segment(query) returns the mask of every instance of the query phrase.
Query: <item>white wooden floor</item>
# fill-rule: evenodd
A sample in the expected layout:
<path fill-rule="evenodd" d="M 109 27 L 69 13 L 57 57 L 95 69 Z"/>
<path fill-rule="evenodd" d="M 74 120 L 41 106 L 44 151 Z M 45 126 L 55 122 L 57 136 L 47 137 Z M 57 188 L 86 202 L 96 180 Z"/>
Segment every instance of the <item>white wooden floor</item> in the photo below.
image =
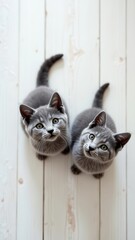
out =
<path fill-rule="evenodd" d="M 135 0 L 26 0 L 0 0 L 0 240 L 135 240 L 135 159 L 134 155 L 135 145 Z M 115 120 L 119 131 L 129 131 L 133 134 L 128 144 L 118 156 L 113 165 L 100 181 L 86 175 L 74 176 L 70 173 L 71 157 L 61 155 L 55 158 L 48 158 L 44 163 L 37 160 L 20 125 L 19 105 L 28 92 L 34 88 L 37 71 L 44 59 L 56 53 L 64 53 L 64 59 L 52 69 L 50 76 L 50 86 L 64 96 L 69 107 L 71 124 L 78 113 L 91 105 L 94 94 L 100 84 L 110 81 L 110 87 L 105 98 L 105 108 Z"/>

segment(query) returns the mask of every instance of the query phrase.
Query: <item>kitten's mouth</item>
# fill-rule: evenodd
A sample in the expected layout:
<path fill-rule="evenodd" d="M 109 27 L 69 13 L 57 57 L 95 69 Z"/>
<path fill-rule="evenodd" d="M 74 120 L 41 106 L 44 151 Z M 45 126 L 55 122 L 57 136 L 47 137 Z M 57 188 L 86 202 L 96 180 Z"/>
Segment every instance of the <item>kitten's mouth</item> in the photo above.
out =
<path fill-rule="evenodd" d="M 84 155 L 88 158 L 93 158 L 93 157 L 90 151 L 89 151 L 85 149 L 84 150 Z"/>
<path fill-rule="evenodd" d="M 97 157 L 95 153 L 96 152 L 91 151 L 86 147 L 83 148 L 84 155 L 88 158 L 96 159 Z"/>
<path fill-rule="evenodd" d="M 58 138 L 58 135 L 52 135 L 46 140 L 51 142 L 54 141 Z"/>
<path fill-rule="evenodd" d="M 101 164 L 105 164 L 112 161 L 114 159 L 109 159 L 108 161 L 106 161 L 108 160 L 104 161 L 97 156 L 99 155 L 95 155 L 97 154 L 92 151 L 90 151 L 86 149 L 84 149 L 84 154 L 86 158 L 89 158 L 95 161 L 100 163 Z"/>
<path fill-rule="evenodd" d="M 89 150 L 85 150 L 88 155 L 92 156 L 90 151 Z"/>

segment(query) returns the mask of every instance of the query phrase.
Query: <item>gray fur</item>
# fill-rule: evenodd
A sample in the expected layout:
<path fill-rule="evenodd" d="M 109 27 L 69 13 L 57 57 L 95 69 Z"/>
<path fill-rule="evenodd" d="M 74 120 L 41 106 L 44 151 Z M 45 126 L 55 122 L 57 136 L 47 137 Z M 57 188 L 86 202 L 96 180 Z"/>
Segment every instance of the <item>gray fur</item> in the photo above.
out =
<path fill-rule="evenodd" d="M 57 55 L 50 57 L 52 58 L 46 59 L 46 60 L 41 66 L 37 76 L 37 87 L 43 85 L 44 87 L 44 85 L 48 86 L 48 74 L 51 67 L 54 63 L 63 57 L 63 54 L 55 54 Z"/>
<path fill-rule="evenodd" d="M 108 88 L 109 84 L 110 83 L 107 83 L 105 84 L 99 88 L 100 89 L 96 92 L 92 106 L 92 107 L 101 108 L 102 108 L 102 103 L 103 103 L 102 99 L 103 101 L 103 96 L 106 89 Z"/>
<path fill-rule="evenodd" d="M 81 171 L 87 173 L 92 174 L 97 178 L 102 177 L 104 172 L 112 163 L 114 158 L 117 154 L 123 147 L 127 143 L 130 138 L 130 133 L 123 133 L 117 134 L 115 124 L 111 117 L 103 111 L 100 107 L 102 106 L 103 94 L 109 85 L 110 84 L 105 84 L 101 87 L 100 87 L 95 96 L 93 103 L 93 107 L 84 111 L 77 116 L 73 124 L 71 132 L 72 138 L 72 143 L 71 145 L 72 149 L 72 153 L 74 164 L 71 169 L 74 174 L 79 174 Z"/>
<path fill-rule="evenodd" d="M 36 152 L 36 156 L 41 160 L 45 159 L 48 156 L 54 156 L 62 152 L 67 153 L 69 152 L 70 138 L 68 117 L 68 113 L 66 105 L 63 99 L 59 95 L 59 94 L 55 92 L 47 86 L 41 86 L 44 84 L 48 84 L 48 72 L 50 68 L 53 64 L 55 62 L 63 56 L 62 54 L 58 54 L 45 61 L 41 67 L 38 74 L 37 81 L 37 85 L 38 87 L 28 94 L 28 96 L 24 99 L 23 104 L 20 105 L 20 112 L 22 116 L 22 120 L 25 131 L 30 139 L 31 143 L 34 148 Z"/>

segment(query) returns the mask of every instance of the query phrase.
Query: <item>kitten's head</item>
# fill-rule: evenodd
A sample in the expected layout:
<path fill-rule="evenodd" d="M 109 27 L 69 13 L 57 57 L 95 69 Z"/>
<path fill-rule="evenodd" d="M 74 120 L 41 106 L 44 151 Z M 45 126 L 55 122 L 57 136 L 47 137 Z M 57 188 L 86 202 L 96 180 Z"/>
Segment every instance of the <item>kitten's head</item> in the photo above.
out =
<path fill-rule="evenodd" d="M 58 137 L 65 138 L 66 138 L 66 132 L 68 124 L 68 118 L 63 105 L 61 98 L 58 93 L 55 92 L 52 96 L 47 106 L 42 106 L 37 109 L 34 109 L 26 105 L 20 105 L 20 111 L 23 118 L 23 122 L 27 133 L 31 138 L 32 139 L 40 143 L 41 142 L 54 142 L 56 141 Z"/>
<path fill-rule="evenodd" d="M 130 139 L 131 135 L 130 133 L 124 133 L 114 134 L 110 129 L 106 127 L 106 112 L 102 111 L 89 123 L 88 127 L 83 130 L 80 137 L 81 145 L 82 146 L 85 157 L 94 159 L 94 160 L 99 162 L 102 163 L 106 163 L 112 160 L 116 155 L 124 146 L 128 141 Z"/>

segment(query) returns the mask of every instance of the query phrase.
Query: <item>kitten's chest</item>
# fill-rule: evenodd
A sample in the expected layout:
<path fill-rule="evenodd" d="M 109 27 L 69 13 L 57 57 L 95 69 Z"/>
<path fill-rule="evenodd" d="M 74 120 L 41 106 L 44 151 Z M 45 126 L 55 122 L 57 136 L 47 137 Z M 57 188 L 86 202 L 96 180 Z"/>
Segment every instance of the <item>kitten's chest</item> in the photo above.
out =
<path fill-rule="evenodd" d="M 37 153 L 42 154 L 48 156 L 52 156 L 58 154 L 63 151 L 66 147 L 67 145 L 66 141 L 64 141 L 60 136 L 56 141 L 52 142 L 46 141 L 47 142 L 42 141 L 40 142 L 34 141 L 31 139 L 32 146 L 33 146 Z"/>
<path fill-rule="evenodd" d="M 79 167 L 78 168 L 84 172 L 89 174 L 100 173 L 106 170 L 112 163 L 112 161 L 103 164 L 96 161 L 92 159 L 88 158 L 87 158 L 84 156 L 76 155 L 76 159 L 75 157 L 74 160 L 75 164 Z"/>

